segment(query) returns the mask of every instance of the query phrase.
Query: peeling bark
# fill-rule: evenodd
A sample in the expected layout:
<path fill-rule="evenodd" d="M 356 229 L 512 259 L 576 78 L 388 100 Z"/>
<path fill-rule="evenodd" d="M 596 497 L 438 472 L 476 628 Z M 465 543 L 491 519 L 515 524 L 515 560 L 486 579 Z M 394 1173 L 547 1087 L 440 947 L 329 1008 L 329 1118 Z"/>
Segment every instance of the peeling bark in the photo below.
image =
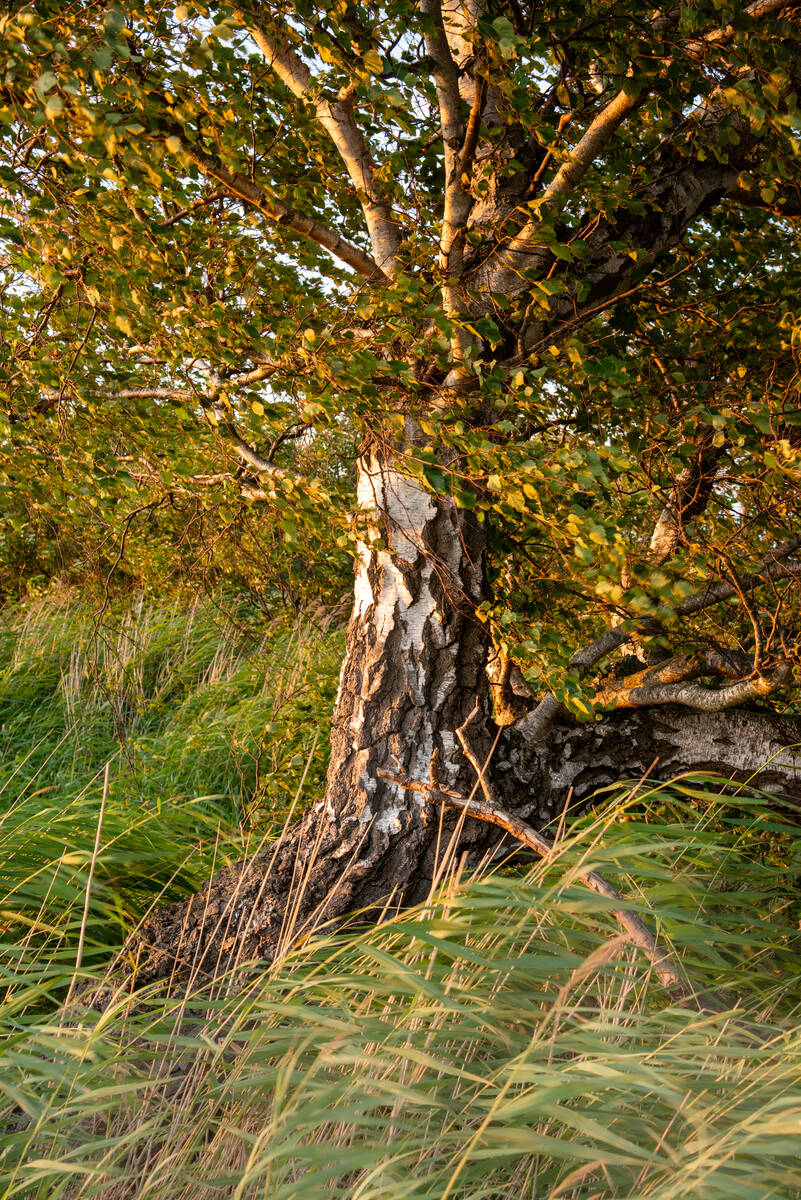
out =
<path fill-rule="evenodd" d="M 470 794 L 475 780 L 454 735 L 478 700 L 481 719 L 476 724 L 478 753 L 488 754 L 491 703 L 487 673 L 488 635 L 474 615 L 485 591 L 485 533 L 483 524 L 445 499 L 431 497 L 415 481 L 367 453 L 360 463 L 358 497 L 369 531 L 357 558 L 354 602 L 332 726 L 332 751 L 325 796 L 285 837 L 282 844 L 221 872 L 196 898 L 155 912 L 125 950 L 137 959 L 136 983 L 195 971 L 203 975 L 254 957 L 271 959 L 308 927 L 335 920 L 350 910 L 381 905 L 392 894 L 396 903 L 413 902 L 427 895 L 439 852 L 456 822 L 452 817 L 445 821 L 417 796 L 381 776 L 393 772 L 418 782 L 429 782 L 433 765 L 442 785 Z M 469 822 L 464 844 L 487 842 L 487 831 L 479 822 Z M 386 548 L 368 544 L 381 538 Z"/>
<path fill-rule="evenodd" d="M 411 478 L 369 452 L 360 460 L 358 496 L 365 529 L 356 564 L 355 594 L 332 729 L 332 753 L 325 796 L 280 841 L 245 861 L 223 869 L 196 897 L 155 911 L 129 941 L 116 967 L 136 988 L 154 980 L 204 980 L 251 960 L 272 960 L 314 929 L 335 928 L 345 915 L 360 909 L 369 921 L 388 909 L 427 898 L 448 849 L 457 857 L 466 852 L 473 862 L 497 850 L 502 834 L 490 824 L 444 812 L 425 797 L 432 787 L 471 796 L 477 777 L 457 738 L 470 713 L 470 751 L 481 764 L 492 754 L 489 771 L 498 803 L 538 829 L 560 815 L 567 802 L 580 806 L 605 786 L 649 776 L 666 780 L 689 771 L 716 773 L 801 800 L 801 750 L 801 719 L 739 709 L 721 713 L 691 712 L 675 706 L 613 713 L 596 723 L 579 725 L 557 714 L 545 737 L 537 736 L 537 723 L 523 718 L 501 728 L 505 713 L 493 708 L 490 677 L 498 672 L 486 630 L 474 614 L 485 593 L 485 525 L 443 497 L 433 498 Z M 109 991 L 94 996 L 99 1005 L 108 999 Z M 408 789 L 388 776 L 417 785 Z"/>

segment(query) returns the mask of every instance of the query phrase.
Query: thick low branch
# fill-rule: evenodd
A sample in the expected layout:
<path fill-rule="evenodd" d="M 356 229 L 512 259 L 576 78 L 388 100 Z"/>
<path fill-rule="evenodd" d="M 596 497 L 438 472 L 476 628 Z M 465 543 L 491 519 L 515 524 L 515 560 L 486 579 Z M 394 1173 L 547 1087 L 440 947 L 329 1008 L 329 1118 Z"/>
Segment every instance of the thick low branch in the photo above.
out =
<path fill-rule="evenodd" d="M 718 712 L 738 706 L 751 700 L 767 697 L 789 682 L 791 675 L 789 664 L 785 664 L 769 675 L 761 675 L 752 680 L 744 680 L 716 689 L 708 688 L 693 682 L 671 685 L 658 685 L 633 689 L 627 693 L 613 693 L 617 707 L 638 707 L 668 704 L 678 704 L 697 711 Z"/>
<path fill-rule="evenodd" d="M 745 592 L 751 591 L 760 584 L 782 577 L 801 576 L 801 563 L 784 561 L 801 547 L 801 536 L 796 536 L 778 547 L 759 562 L 752 573 L 738 575 L 737 585 L 721 580 L 713 582 L 674 606 L 664 606 L 638 624 L 639 631 L 646 633 L 657 633 L 662 626 L 678 617 L 691 615 Z M 629 640 L 631 632 L 627 622 L 608 629 L 599 638 L 570 658 L 569 669 L 582 675 Z M 537 742 L 543 738 L 561 711 L 561 703 L 553 693 L 548 693 L 533 710 L 516 723 L 520 731 L 527 739 Z"/>
<path fill-rule="evenodd" d="M 697 711 L 716 712 L 743 704 L 747 701 L 767 697 L 789 683 L 792 677 L 792 664 L 783 662 L 770 672 L 751 674 L 719 688 L 713 688 L 694 682 L 699 676 L 722 673 L 727 665 L 720 655 L 713 653 L 709 655 L 678 656 L 634 674 L 609 682 L 593 696 L 594 703 L 603 708 L 633 708 L 669 704 L 678 704 Z"/>

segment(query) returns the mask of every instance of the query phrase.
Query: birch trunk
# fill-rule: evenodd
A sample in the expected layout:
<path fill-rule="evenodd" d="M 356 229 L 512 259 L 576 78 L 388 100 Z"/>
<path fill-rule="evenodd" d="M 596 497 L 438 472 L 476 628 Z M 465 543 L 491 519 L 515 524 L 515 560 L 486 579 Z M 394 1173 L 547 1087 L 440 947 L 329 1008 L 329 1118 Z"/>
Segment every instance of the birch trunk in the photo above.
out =
<path fill-rule="evenodd" d="M 200 977 L 254 957 L 272 958 L 308 929 L 330 923 L 346 912 L 414 902 L 425 897 L 456 821 L 390 780 L 386 774 L 428 784 L 433 767 L 441 786 L 469 794 L 476 779 L 454 735 L 478 702 L 478 713 L 470 728 L 478 753 L 487 754 L 491 746 L 490 696 L 487 672 L 488 636 L 474 614 L 485 593 L 485 530 L 472 512 L 459 511 L 447 498 L 433 498 L 414 480 L 369 452 L 359 462 L 358 500 L 366 531 L 357 558 L 354 598 L 332 727 L 331 756 L 325 795 L 283 839 L 281 844 L 221 872 L 196 898 L 155 911 L 129 947 L 138 956 L 137 983 L 193 970 Z M 461 835 L 464 847 L 485 844 L 493 835 L 479 822 L 468 822 Z"/>
<path fill-rule="evenodd" d="M 356 564 L 355 594 L 332 729 L 331 759 L 325 796 L 274 846 L 219 873 L 195 898 L 155 911 L 126 948 L 119 964 L 137 960 L 134 986 L 169 977 L 204 979 L 253 959 L 271 960 L 313 929 L 334 928 L 345 914 L 361 909 L 366 920 L 376 920 L 383 911 L 426 898 L 455 830 L 452 853 L 479 856 L 496 848 L 503 835 L 488 825 L 442 813 L 418 793 L 404 789 L 386 775 L 427 784 L 435 771 L 439 786 L 468 796 L 477 781 L 455 735 L 478 702 L 478 711 L 469 728 L 471 745 L 481 761 L 495 743 L 487 669 L 491 646 L 474 610 L 485 594 L 485 530 L 475 516 L 425 492 L 416 481 L 368 453 L 359 466 L 359 504 L 367 527 Z M 567 802 L 578 806 L 607 784 L 638 781 L 645 774 L 667 780 L 688 771 L 715 772 L 801 798 L 801 758 L 790 747 L 801 744 L 801 719 L 738 709 L 708 715 L 675 708 L 619 712 L 588 726 L 561 719 L 549 730 L 545 744 L 530 744 L 519 724 L 501 730 L 490 768 L 498 802 L 539 828 L 560 813 Z"/>

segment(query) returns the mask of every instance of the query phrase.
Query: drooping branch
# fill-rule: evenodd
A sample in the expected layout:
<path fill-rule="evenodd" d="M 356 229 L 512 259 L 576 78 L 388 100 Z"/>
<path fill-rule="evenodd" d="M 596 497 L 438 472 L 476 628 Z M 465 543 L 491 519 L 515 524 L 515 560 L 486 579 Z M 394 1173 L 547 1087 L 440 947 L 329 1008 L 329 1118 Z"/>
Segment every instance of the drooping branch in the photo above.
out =
<path fill-rule="evenodd" d="M 210 385 L 204 390 L 181 387 L 159 386 L 99 390 L 96 394 L 99 398 L 122 401 L 135 400 L 160 400 L 183 404 L 197 404 L 201 402 L 213 413 L 217 428 L 225 433 L 227 442 L 239 458 L 259 474 L 270 475 L 276 478 L 295 477 L 296 473 L 273 462 L 275 454 L 282 443 L 300 435 L 309 427 L 307 423 L 297 432 L 285 431 L 274 440 L 266 457 L 258 453 L 238 432 L 229 413 L 219 398 L 220 385 L 224 382 L 226 387 L 248 386 L 271 377 L 280 367 L 273 360 L 266 360 L 250 370 L 224 376 L 213 371 L 209 371 Z M 60 401 L 63 389 L 47 388 L 42 400 L 36 407 L 37 414 L 41 415 Z M 265 499 L 258 489 L 244 483 L 242 492 L 252 499 Z"/>
<path fill-rule="evenodd" d="M 206 391 L 184 387 L 162 386 L 158 385 L 116 389 L 102 388 L 95 393 L 98 398 L 106 400 L 140 400 L 144 399 L 169 400 L 178 403 L 192 403 L 201 400 L 214 400 L 219 390 L 217 384 L 213 383 Z M 269 378 L 279 370 L 279 364 L 271 360 L 266 360 L 249 370 L 225 374 L 224 379 L 226 388 L 245 387 Z M 64 388 L 42 388 L 42 397 L 35 409 L 36 415 L 43 415 L 60 401 Z M 143 363 L 154 363 L 154 359 L 142 358 Z M 223 376 L 219 376 L 219 381 L 223 381 Z"/>
<path fill-rule="evenodd" d="M 275 464 L 270 456 L 266 458 L 245 441 L 237 431 L 230 415 L 221 403 L 217 402 L 212 407 L 217 424 L 225 433 L 227 442 L 242 461 L 260 474 L 273 476 L 279 478 L 297 475 L 296 473 Z M 250 488 L 249 498 L 262 498 L 251 494 L 258 490 Z"/>
<path fill-rule="evenodd" d="M 308 67 L 283 34 L 250 8 L 234 7 L 234 14 L 248 30 L 270 66 L 293 95 L 313 107 L 320 124 L 330 137 L 338 152 L 356 192 L 365 217 L 375 260 L 382 273 L 391 277 L 395 272 L 400 241 L 400 230 L 398 222 L 386 200 L 380 196 L 375 184 L 373 161 L 369 146 L 356 121 L 351 89 L 344 89 L 335 100 L 322 95 Z"/>

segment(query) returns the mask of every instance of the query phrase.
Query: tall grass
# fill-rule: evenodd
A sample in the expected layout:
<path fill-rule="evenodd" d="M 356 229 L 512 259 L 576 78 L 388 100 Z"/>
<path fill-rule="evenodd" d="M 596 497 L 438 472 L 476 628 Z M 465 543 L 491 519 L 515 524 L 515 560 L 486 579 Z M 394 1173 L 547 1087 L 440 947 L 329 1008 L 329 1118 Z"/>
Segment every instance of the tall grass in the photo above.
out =
<path fill-rule="evenodd" d="M 3 1081 L 8 1131 L 3 1151 L 4 1196 L 206 1198 L 376 1198 L 659 1197 L 758 1198 L 801 1196 L 801 1036 L 798 1031 L 801 972 L 798 931 L 783 916 L 786 865 L 753 848 L 750 834 L 763 825 L 764 803 L 748 799 L 733 812 L 705 786 L 706 828 L 677 823 L 616 825 L 613 803 L 566 844 L 560 866 L 462 881 L 453 872 L 440 897 L 374 930 L 307 942 L 272 969 L 217 983 L 176 1000 L 120 998 L 104 1015 L 71 1012 L 66 1022 L 17 1014 L 8 1026 Z M 619 877 L 636 868 L 645 896 L 700 992 L 725 990 L 731 1006 L 721 1013 L 670 1003 L 651 976 L 647 960 L 621 938 L 599 899 L 569 884 L 571 872 L 587 861 Z M 647 804 L 690 805 L 699 789 L 678 785 L 651 791 Z M 794 825 L 770 816 L 773 840 L 798 842 Z"/>
<path fill-rule="evenodd" d="M 96 836 L 105 763 L 112 761 L 110 794 L 104 817 L 86 938 L 85 964 L 102 963 L 148 906 L 197 889 L 214 867 L 243 854 L 250 838 L 283 820 L 305 770 L 308 789 L 320 788 L 326 764 L 327 739 L 319 736 L 318 717 L 330 711 L 339 657 L 339 636 L 300 621 L 264 628 L 247 625 L 247 608 L 175 601 L 155 608 L 144 603 L 102 617 L 69 599 L 42 603 L 8 617 L 0 639 L 0 959 L 0 986 L 7 980 L 6 1007 L 26 1007 L 35 991 L 52 998 L 69 985 L 82 918 L 82 903 Z"/>
<path fill-rule="evenodd" d="M 8 617 L 0 635 L 0 795 L 80 791 L 113 755 L 118 758 L 117 787 L 139 803 L 215 794 L 237 819 L 250 817 L 258 806 L 280 815 L 292 798 L 309 755 L 321 713 L 327 719 L 333 699 L 342 639 L 300 620 L 262 627 L 244 605 L 173 601 L 156 607 L 139 600 L 132 608 L 100 617 L 73 599 L 35 603 L 22 615 Z M 319 739 L 308 776 L 312 787 L 319 783 L 326 766 L 326 738 Z"/>
<path fill-rule="evenodd" d="M 307 940 L 269 969 L 259 965 L 168 1000 L 158 993 L 120 994 L 104 1014 L 58 1006 L 71 977 L 96 827 L 101 780 L 93 781 L 75 811 L 42 795 L 0 853 L 28 853 L 20 868 L 3 866 L 0 914 L 6 1002 L 0 1015 L 0 1197 L 171 1200 L 308 1200 L 331 1196 L 359 1200 L 560 1200 L 801 1197 L 801 943 L 798 894 L 801 834 L 793 813 L 755 792 L 722 796 L 719 781 L 698 777 L 629 792 L 612 787 L 561 842 L 559 862 L 469 876 L 453 863 L 437 896 L 381 926 Z M 237 793 L 218 801 L 135 802 L 119 790 L 129 768 L 119 755 L 93 884 L 86 975 L 98 977 L 120 934 L 161 889 L 191 886 L 217 860 L 242 850 Z M 622 938 L 605 902 L 573 881 L 588 865 L 604 872 L 630 897 L 680 959 L 700 998 L 715 996 L 723 1010 L 669 1000 L 642 954 Z M 175 715 L 206 689 L 224 688 L 234 710 L 243 699 L 232 682 L 259 650 L 252 641 L 226 680 L 205 680 L 212 646 L 168 706 Z M 145 710 L 125 719 L 147 746 L 147 720 L 169 742 L 167 720 Z M 155 666 L 136 694 L 155 697 Z M 39 775 L 16 805 L 23 809 L 41 784 Z M 27 763 L 7 789 L 20 790 Z"/>

